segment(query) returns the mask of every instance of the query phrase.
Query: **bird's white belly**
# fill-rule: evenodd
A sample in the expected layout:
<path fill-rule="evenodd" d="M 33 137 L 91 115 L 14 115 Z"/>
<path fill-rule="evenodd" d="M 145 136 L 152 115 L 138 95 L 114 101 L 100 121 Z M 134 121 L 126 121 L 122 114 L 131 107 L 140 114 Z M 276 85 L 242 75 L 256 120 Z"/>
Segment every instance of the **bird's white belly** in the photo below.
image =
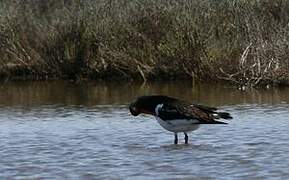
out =
<path fill-rule="evenodd" d="M 188 132 L 193 131 L 199 128 L 199 124 L 195 124 L 198 123 L 198 120 L 194 119 L 189 120 L 187 119 L 182 119 L 166 121 L 163 120 L 158 117 L 156 117 L 157 120 L 160 125 L 165 129 L 172 132 Z"/>

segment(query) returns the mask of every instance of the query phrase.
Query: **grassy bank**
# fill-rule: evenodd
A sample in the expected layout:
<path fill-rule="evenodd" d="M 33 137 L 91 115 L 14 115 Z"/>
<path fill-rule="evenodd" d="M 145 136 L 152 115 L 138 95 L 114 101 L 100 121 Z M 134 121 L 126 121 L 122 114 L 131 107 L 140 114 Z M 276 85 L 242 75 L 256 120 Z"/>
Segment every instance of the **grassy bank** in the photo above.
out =
<path fill-rule="evenodd" d="M 237 1 L 227 0 L 194 0 L 188 1 L 168 0 L 69 0 L 49 0 L 45 1 L 37 0 L 16 1 L 0 0 L 0 73 L 2 77 L 62 78 L 73 79 L 77 78 L 110 79 L 118 78 L 147 80 L 192 78 L 202 80 L 225 80 L 240 85 L 289 84 L 289 1 L 279 0 L 274 1 L 266 0 L 241 0 Z"/>

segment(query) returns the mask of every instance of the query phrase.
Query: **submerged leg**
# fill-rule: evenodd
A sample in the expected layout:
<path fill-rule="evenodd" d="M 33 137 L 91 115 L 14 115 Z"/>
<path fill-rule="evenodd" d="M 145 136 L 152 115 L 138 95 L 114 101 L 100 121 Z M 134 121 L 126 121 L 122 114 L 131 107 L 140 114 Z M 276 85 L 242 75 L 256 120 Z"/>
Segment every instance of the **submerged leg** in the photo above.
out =
<path fill-rule="evenodd" d="M 186 132 L 184 132 L 185 138 L 185 144 L 188 144 L 188 136 Z"/>
<path fill-rule="evenodd" d="M 175 137 L 174 144 L 178 144 L 178 138 L 177 133 L 175 133 Z"/>

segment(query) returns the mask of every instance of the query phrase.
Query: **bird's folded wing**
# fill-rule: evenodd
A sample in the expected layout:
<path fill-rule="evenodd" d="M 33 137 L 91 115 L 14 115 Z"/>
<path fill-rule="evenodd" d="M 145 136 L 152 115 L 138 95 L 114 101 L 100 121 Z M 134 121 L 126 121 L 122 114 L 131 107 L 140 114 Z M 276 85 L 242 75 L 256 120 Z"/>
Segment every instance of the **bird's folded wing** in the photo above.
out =
<path fill-rule="evenodd" d="M 190 120 L 192 119 L 196 119 L 200 121 L 200 123 L 209 123 L 214 121 L 214 119 L 212 115 L 208 113 L 207 113 L 199 108 L 194 106 L 189 105 L 191 104 L 181 103 L 164 103 L 162 107 L 162 108 L 159 109 L 158 112 L 160 118 L 166 121 L 180 119 L 186 119 Z"/>

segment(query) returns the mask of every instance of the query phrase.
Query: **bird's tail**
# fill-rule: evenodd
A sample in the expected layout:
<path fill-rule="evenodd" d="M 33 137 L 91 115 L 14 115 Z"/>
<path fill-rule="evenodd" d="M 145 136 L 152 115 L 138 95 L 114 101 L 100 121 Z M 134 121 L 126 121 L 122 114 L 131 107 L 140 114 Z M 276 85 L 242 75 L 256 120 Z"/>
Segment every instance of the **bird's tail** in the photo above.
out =
<path fill-rule="evenodd" d="M 229 113 L 225 112 L 217 112 L 213 114 L 216 119 L 221 119 L 219 118 L 224 119 L 232 119 L 233 118 Z"/>
<path fill-rule="evenodd" d="M 227 124 L 229 123 L 218 121 L 213 121 L 212 124 Z"/>
<path fill-rule="evenodd" d="M 213 120 L 215 121 L 209 121 L 201 122 L 198 124 L 228 124 L 228 123 L 220 121 L 219 121 Z"/>

